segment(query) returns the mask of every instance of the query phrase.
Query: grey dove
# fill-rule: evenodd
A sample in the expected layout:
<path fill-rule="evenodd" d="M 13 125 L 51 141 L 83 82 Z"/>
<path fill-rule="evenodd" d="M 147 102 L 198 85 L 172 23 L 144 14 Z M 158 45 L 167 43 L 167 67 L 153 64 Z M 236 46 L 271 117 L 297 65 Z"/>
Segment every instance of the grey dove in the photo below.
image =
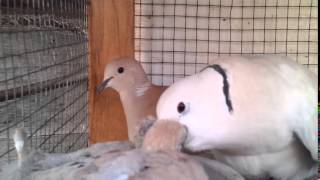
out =
<path fill-rule="evenodd" d="M 44 179 L 51 180 L 125 180 L 129 179 L 136 180 L 156 180 L 160 179 L 175 180 L 244 180 L 241 175 L 231 168 L 212 160 L 195 157 L 184 154 L 177 151 L 185 139 L 186 135 L 185 127 L 179 124 L 175 124 L 169 121 L 161 121 L 158 125 L 152 126 L 146 135 L 146 139 L 149 139 L 152 144 L 144 143 L 144 148 L 140 149 L 134 149 L 132 144 L 125 142 L 119 142 L 99 143 L 87 148 L 70 153 L 62 154 L 51 154 L 45 153 L 39 150 L 31 150 L 29 154 L 25 153 L 18 161 L 23 161 L 20 166 L 15 163 L 9 165 L 0 171 L 0 177 L 7 180 L 40 180 Z M 24 140 L 19 142 L 14 138 L 16 145 L 20 144 L 20 150 L 26 143 Z M 161 144 L 153 143 L 158 140 L 157 135 L 164 135 L 165 138 L 161 139 Z M 171 136 L 176 140 L 170 140 Z M 150 150 L 145 150 L 146 146 Z M 20 139 L 26 140 L 26 137 Z"/>
<path fill-rule="evenodd" d="M 100 92 L 109 87 L 112 88 L 118 92 L 123 106 L 127 123 L 128 130 L 129 140 L 136 143 L 139 147 L 142 141 L 142 137 L 139 135 L 138 131 L 141 121 L 150 116 L 155 116 L 155 112 L 156 104 L 160 96 L 166 87 L 162 86 L 158 86 L 151 83 L 146 74 L 140 63 L 134 59 L 126 58 L 119 58 L 121 59 L 116 59 L 107 64 L 105 68 L 103 80 L 101 84 L 97 87 L 97 91 Z"/>
<path fill-rule="evenodd" d="M 170 120 L 177 121 L 187 127 L 188 135 L 184 144 L 184 148 L 193 151 L 212 150 L 216 159 L 230 166 L 248 179 L 267 179 L 298 180 L 315 178 L 317 171 L 318 146 L 317 93 L 317 76 L 305 67 L 286 57 L 272 56 L 232 56 L 216 59 L 214 63 L 195 75 L 189 76 L 171 85 L 161 96 L 157 105 L 157 121 Z"/>

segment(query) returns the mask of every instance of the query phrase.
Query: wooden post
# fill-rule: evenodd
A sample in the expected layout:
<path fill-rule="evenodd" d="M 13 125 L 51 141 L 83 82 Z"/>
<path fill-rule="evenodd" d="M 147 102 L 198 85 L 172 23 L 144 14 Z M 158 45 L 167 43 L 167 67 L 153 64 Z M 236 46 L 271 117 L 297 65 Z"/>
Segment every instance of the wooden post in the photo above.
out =
<path fill-rule="evenodd" d="M 134 4 L 133 0 L 90 0 L 89 17 L 89 96 L 89 142 L 91 143 L 116 140 L 124 140 L 128 139 L 126 122 L 123 109 L 118 95 L 114 90 L 108 89 L 101 94 L 96 94 L 96 86 L 102 81 L 105 65 L 111 60 L 120 57 L 134 57 Z"/>

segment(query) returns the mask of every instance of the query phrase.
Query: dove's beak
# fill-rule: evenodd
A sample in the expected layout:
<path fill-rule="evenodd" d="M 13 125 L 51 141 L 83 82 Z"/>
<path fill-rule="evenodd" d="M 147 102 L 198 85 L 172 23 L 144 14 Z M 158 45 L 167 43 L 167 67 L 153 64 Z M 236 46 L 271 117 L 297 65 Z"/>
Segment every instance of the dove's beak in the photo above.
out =
<path fill-rule="evenodd" d="M 97 90 L 96 88 L 97 93 L 101 93 L 108 85 L 108 82 L 114 77 L 110 77 L 110 78 L 104 80 L 97 86 Z"/>

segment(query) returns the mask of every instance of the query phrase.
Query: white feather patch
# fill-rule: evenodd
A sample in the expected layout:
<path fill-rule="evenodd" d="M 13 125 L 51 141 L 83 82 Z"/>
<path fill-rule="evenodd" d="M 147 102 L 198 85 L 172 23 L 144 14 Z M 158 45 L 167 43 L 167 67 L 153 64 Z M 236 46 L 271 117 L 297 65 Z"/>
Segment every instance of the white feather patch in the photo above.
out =
<path fill-rule="evenodd" d="M 138 87 L 136 87 L 135 95 L 138 97 L 143 96 L 145 94 L 145 90 L 146 91 L 150 88 L 151 84 L 152 83 L 147 82 L 142 85 Z"/>
<path fill-rule="evenodd" d="M 24 144 L 24 141 L 15 141 L 15 147 L 18 152 L 21 152 L 23 148 Z"/>
<path fill-rule="evenodd" d="M 121 174 L 123 175 L 118 175 L 120 176 L 116 177 L 116 180 L 127 180 L 129 177 L 129 175 L 125 174 Z"/>

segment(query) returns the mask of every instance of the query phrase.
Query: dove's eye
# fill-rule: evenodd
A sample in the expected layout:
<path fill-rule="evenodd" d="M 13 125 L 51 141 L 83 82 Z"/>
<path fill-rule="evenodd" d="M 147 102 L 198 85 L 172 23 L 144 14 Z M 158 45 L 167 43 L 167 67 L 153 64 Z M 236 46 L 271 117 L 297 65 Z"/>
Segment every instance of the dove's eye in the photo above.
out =
<path fill-rule="evenodd" d="M 182 102 L 180 102 L 177 107 L 177 111 L 180 113 L 183 113 L 185 111 L 186 107 L 186 105 Z"/>
<path fill-rule="evenodd" d="M 119 67 L 118 69 L 118 73 L 123 73 L 124 72 L 124 68 L 123 67 Z"/>

